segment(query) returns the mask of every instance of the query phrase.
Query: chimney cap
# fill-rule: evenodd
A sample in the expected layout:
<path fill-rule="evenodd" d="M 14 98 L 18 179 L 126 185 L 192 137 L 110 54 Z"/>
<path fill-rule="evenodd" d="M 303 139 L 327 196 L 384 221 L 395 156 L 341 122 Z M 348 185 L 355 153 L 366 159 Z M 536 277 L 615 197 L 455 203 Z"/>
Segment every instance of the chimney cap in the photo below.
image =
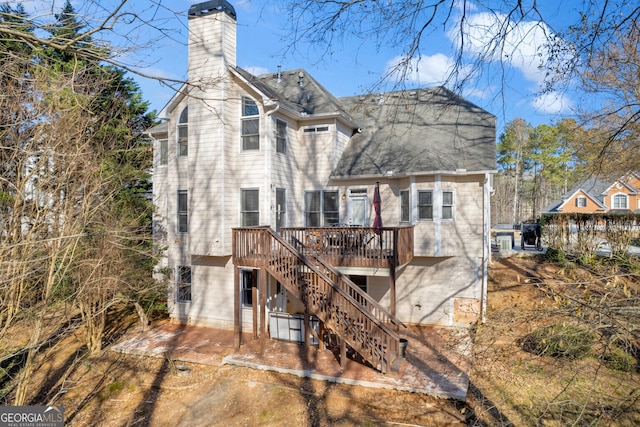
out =
<path fill-rule="evenodd" d="M 228 1 L 224 0 L 213 0 L 193 5 L 189 8 L 188 13 L 189 18 L 206 15 L 219 12 L 225 12 L 234 19 L 236 19 L 236 13 L 234 8 Z"/>

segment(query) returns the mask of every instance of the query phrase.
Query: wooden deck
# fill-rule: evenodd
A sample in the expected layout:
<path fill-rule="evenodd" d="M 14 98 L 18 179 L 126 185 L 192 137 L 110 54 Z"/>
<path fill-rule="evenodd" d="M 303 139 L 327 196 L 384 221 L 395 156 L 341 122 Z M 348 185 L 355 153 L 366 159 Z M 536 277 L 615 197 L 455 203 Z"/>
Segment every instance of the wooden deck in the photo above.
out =
<path fill-rule="evenodd" d="M 279 235 L 268 227 L 252 227 L 233 230 L 233 259 L 236 266 L 263 268 L 286 288 L 288 293 L 305 304 L 305 329 L 309 330 L 309 315 L 320 318 L 322 329 L 327 328 L 337 334 L 340 341 L 341 353 L 345 354 L 347 344 L 372 365 L 383 372 L 389 372 L 400 351 L 400 339 L 397 333 L 398 327 L 406 327 L 395 316 L 395 270 L 400 259 L 410 259 L 411 254 L 405 252 L 408 247 L 412 248 L 412 229 L 387 228 L 383 229 L 343 227 L 304 229 L 282 229 Z M 388 311 L 334 267 L 343 265 L 366 267 L 385 267 L 389 269 L 392 312 Z M 260 335 L 265 338 L 266 318 L 258 320 L 258 311 L 254 310 L 254 329 L 261 328 Z M 261 312 L 265 312 L 265 301 L 264 292 L 266 280 L 260 280 Z M 234 308 L 237 327 L 239 324 L 239 294 L 236 290 Z M 402 255 L 398 252 L 399 241 L 404 242 Z M 308 346 L 308 336 L 304 342 Z"/>
<path fill-rule="evenodd" d="M 397 267 L 410 262 L 413 257 L 414 244 L 413 235 L 413 227 L 386 227 L 378 229 L 367 227 L 320 227 L 318 228 L 282 228 L 280 232 L 282 239 L 290 244 L 303 254 L 310 254 L 321 257 L 330 264 L 339 267 L 359 267 L 382 268 Z M 243 245 L 251 245 L 244 251 L 237 251 L 236 254 L 250 254 L 249 259 L 235 259 L 247 266 L 253 266 L 257 256 L 268 256 L 268 245 L 258 241 L 259 230 L 266 227 L 249 227 L 233 229 L 238 233 L 238 244 Z"/>

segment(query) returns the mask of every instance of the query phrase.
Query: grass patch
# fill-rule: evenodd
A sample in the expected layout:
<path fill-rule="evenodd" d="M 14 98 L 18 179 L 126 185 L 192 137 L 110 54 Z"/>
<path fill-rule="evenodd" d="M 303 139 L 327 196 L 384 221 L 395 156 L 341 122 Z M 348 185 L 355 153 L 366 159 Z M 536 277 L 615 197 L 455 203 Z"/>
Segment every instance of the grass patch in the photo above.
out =
<path fill-rule="evenodd" d="M 556 358 L 573 359 L 579 359 L 587 356 L 591 354 L 592 347 L 596 339 L 596 335 L 592 332 L 578 326 L 563 324 L 556 324 L 538 328 L 521 341 L 521 347 L 526 351 L 541 356 L 548 356 Z"/>

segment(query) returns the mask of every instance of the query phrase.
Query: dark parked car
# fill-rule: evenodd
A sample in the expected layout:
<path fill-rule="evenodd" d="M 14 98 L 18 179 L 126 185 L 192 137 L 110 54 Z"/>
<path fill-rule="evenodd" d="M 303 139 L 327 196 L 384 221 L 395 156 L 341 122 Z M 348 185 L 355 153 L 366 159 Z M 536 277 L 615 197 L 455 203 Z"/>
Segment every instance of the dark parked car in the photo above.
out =
<path fill-rule="evenodd" d="M 541 235 L 541 229 L 540 224 L 534 223 L 523 223 L 521 227 L 521 249 L 525 250 L 527 246 L 535 246 L 535 250 L 542 250 Z"/>

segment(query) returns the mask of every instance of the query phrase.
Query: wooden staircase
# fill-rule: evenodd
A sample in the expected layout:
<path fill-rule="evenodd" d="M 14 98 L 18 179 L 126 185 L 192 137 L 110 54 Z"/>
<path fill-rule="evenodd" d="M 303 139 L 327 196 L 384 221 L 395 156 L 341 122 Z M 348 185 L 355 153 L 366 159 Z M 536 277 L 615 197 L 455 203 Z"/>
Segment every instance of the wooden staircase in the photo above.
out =
<path fill-rule="evenodd" d="M 305 250 L 306 255 L 293 245 L 285 241 L 270 229 L 267 229 L 269 236 L 269 242 L 262 242 L 269 255 L 265 259 L 264 268 L 294 296 L 304 303 L 309 313 L 315 316 L 341 340 L 347 344 L 366 361 L 383 373 L 389 372 L 392 364 L 400 352 L 400 338 L 396 331 L 400 327 L 407 327 L 350 280 L 318 256 Z"/>

